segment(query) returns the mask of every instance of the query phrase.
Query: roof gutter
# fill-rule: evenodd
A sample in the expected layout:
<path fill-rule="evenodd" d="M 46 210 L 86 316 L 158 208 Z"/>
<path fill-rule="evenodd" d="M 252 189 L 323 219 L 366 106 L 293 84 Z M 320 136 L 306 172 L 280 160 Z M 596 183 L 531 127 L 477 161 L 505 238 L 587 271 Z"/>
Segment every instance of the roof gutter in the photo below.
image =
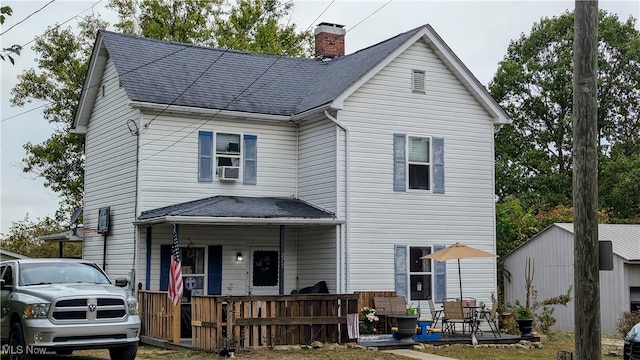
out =
<path fill-rule="evenodd" d="M 272 121 L 290 121 L 292 116 L 284 115 L 275 115 L 255 113 L 216 109 L 209 109 L 205 108 L 162 104 L 136 101 L 132 101 L 128 104 L 135 109 L 148 110 L 161 112 L 197 116 L 222 116 L 238 118 L 255 121 L 255 120 Z"/>
<path fill-rule="evenodd" d="M 291 120 L 294 121 L 302 120 L 312 115 L 318 114 L 332 109 L 337 109 L 336 107 L 332 106 L 332 103 L 328 103 L 317 107 L 295 114 L 291 116 Z"/>
<path fill-rule="evenodd" d="M 237 217 L 204 217 L 182 216 L 169 215 L 140 220 L 133 223 L 136 225 L 148 225 L 164 223 L 170 223 L 194 225 L 206 224 L 209 225 L 338 225 L 344 223 L 344 221 L 332 218 L 324 219 L 287 218 L 259 218 Z"/>

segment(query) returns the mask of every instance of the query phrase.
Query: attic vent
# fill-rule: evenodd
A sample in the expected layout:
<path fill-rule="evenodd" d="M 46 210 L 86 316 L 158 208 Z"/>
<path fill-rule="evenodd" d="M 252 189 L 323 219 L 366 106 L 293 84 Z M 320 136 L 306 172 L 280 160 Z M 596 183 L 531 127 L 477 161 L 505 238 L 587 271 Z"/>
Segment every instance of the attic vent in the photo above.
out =
<path fill-rule="evenodd" d="M 425 71 L 419 70 L 413 70 L 412 73 L 412 91 L 415 92 L 425 93 L 426 91 L 426 78 Z"/>

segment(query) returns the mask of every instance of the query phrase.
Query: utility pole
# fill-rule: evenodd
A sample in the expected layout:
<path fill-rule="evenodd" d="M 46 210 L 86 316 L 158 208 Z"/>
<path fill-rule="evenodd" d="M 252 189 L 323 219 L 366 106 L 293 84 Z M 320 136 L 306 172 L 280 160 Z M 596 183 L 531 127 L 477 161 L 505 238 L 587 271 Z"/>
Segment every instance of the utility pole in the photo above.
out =
<path fill-rule="evenodd" d="M 601 356 L 600 295 L 599 289 L 598 201 L 597 163 L 598 151 L 597 106 L 597 44 L 598 0 L 575 0 L 573 99 L 573 194 L 574 216 L 574 270 L 575 298 L 574 302 L 575 318 L 575 341 L 576 359 L 600 360 Z"/>

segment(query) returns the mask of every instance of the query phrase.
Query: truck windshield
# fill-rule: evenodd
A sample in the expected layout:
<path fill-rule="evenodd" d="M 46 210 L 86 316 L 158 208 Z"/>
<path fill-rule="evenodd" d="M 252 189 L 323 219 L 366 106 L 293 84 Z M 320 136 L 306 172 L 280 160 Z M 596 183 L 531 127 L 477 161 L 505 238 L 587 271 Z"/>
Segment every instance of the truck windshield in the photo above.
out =
<path fill-rule="evenodd" d="M 110 284 L 109 280 L 101 270 L 91 263 L 85 263 L 79 262 L 75 263 L 53 262 L 45 263 L 24 263 L 20 264 L 20 274 L 19 283 L 23 286 L 62 283 L 82 283 L 105 284 Z"/>

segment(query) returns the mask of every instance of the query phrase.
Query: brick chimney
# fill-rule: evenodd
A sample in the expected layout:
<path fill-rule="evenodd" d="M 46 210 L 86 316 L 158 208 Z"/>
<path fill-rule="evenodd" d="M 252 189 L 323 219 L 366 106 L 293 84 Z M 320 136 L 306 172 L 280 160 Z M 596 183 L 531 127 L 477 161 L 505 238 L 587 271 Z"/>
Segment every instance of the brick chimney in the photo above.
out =
<path fill-rule="evenodd" d="M 314 33 L 315 35 L 315 57 L 326 58 L 333 58 L 345 55 L 345 35 L 346 31 L 343 25 L 321 22 L 316 28 Z"/>

